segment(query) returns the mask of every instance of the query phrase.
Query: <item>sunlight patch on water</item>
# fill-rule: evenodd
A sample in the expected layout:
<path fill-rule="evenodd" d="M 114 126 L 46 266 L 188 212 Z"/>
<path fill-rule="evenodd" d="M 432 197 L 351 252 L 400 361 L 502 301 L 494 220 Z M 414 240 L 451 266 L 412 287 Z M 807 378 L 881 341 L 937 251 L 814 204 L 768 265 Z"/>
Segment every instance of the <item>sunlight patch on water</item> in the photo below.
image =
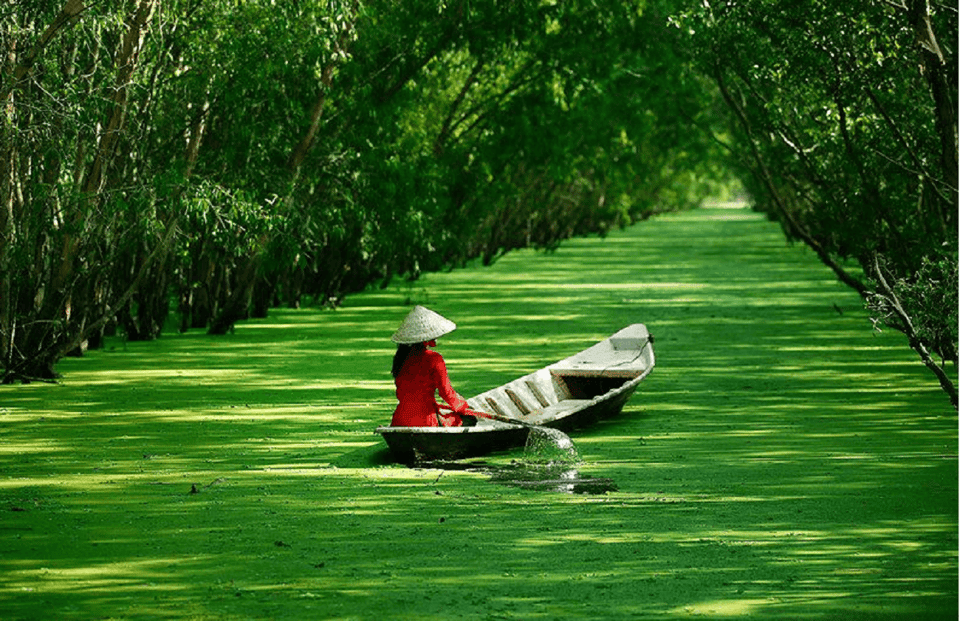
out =
<path fill-rule="evenodd" d="M 697 615 L 735 617 L 749 615 L 756 612 L 761 608 L 774 602 L 768 599 L 731 599 L 729 600 L 718 600 L 698 603 L 675 608 L 669 613 L 680 615 Z"/>
<path fill-rule="evenodd" d="M 93 589 L 121 589 L 125 587 L 141 589 L 147 586 L 152 590 L 178 590 L 182 588 L 171 584 L 164 586 L 155 583 L 145 584 L 146 580 L 167 577 L 174 567 L 184 564 L 184 558 L 172 557 L 139 561 L 125 561 L 87 564 L 77 567 L 42 567 L 34 569 L 7 570 L 4 577 L 8 587 L 21 588 L 28 591 L 51 592 L 81 592 Z M 189 559 L 191 563 L 208 558 L 204 555 L 194 555 Z"/>
<path fill-rule="evenodd" d="M 179 368 L 175 369 L 164 368 L 160 369 L 118 370 L 111 370 L 109 374 L 103 373 L 85 372 L 81 370 L 71 372 L 70 379 L 71 385 L 125 385 L 134 380 L 146 380 L 195 379 L 233 377 L 240 377 L 243 373 L 238 369 L 199 369 L 191 370 Z"/>
<path fill-rule="evenodd" d="M 0 455 L 16 455 L 18 457 L 33 453 L 62 453 L 70 450 L 68 447 L 58 446 L 51 442 L 49 443 L 29 442 L 31 443 L 7 443 L 0 447 Z"/>
<path fill-rule="evenodd" d="M 700 290 L 712 288 L 711 286 L 703 283 L 665 282 L 660 283 L 654 282 L 634 282 L 630 283 L 558 283 L 550 288 L 571 289 L 595 290 L 616 289 L 647 290 L 653 289 L 680 290 Z"/>

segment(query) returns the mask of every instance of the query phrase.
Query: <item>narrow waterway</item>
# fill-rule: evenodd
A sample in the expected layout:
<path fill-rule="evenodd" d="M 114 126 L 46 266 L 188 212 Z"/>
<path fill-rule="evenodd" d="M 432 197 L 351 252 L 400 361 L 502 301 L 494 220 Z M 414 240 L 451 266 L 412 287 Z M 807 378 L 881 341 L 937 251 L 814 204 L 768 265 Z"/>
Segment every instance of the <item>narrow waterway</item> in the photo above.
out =
<path fill-rule="evenodd" d="M 488 268 L 474 266 L 352 296 L 336 311 L 276 309 L 267 320 L 243 322 L 232 335 L 170 334 L 153 343 L 108 343 L 108 349 L 64 362 L 62 384 L 5 387 L 0 394 L 0 506 L 5 537 L 0 562 L 0 602 L 10 618 L 388 618 L 406 610 L 418 618 L 640 618 L 863 619 L 957 618 L 957 422 L 948 400 L 897 332 L 874 330 L 856 295 L 839 284 L 809 250 L 786 243 L 777 225 L 744 208 L 710 208 L 662 216 L 601 238 L 568 240 L 555 253 L 515 252 Z M 395 402 L 389 368 L 393 350 L 390 335 L 414 302 L 428 305 L 459 324 L 439 345 L 456 390 L 468 397 L 572 354 L 632 323 L 643 322 L 656 337 L 657 366 L 617 417 L 571 434 L 577 453 L 568 463 L 517 450 L 454 466 L 410 468 L 392 462 L 375 427 L 389 421 Z"/>

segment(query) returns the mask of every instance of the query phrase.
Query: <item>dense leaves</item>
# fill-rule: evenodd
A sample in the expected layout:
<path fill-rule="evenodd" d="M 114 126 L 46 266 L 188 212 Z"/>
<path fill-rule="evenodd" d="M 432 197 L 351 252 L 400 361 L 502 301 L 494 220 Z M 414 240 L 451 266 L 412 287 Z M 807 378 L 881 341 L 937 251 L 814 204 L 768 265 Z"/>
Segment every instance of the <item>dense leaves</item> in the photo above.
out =
<path fill-rule="evenodd" d="M 817 0 L 782 7 L 761 1 L 688 4 L 672 1 L 338 0 L 320 3 L 224 0 L 97 2 L 66 0 L 57 6 L 36 2 L 5 3 L 0 13 L 3 36 L 1 158 L 7 165 L 0 183 L 0 348 L 5 380 L 53 377 L 57 359 L 97 343 L 104 330 L 119 329 L 129 339 L 152 339 L 171 324 L 223 333 L 238 320 L 276 305 L 331 304 L 364 287 L 480 259 L 488 263 L 518 247 L 552 248 L 569 235 L 604 232 L 666 210 L 691 207 L 735 174 L 761 207 L 782 221 L 788 235 L 810 244 L 841 278 L 861 291 L 882 322 L 904 330 L 927 359 L 956 360 L 956 198 L 956 11 L 946 6 L 865 2 L 839 7 Z M 863 274 L 849 272 L 849 261 L 859 261 Z"/>
<path fill-rule="evenodd" d="M 957 361 L 957 19 L 957 8 L 923 1 L 835 3 L 812 0 L 784 5 L 758 1 L 707 3 L 677 23 L 694 31 L 700 69 L 714 78 L 732 114 L 735 138 L 731 143 L 733 158 L 759 207 L 781 221 L 787 234 L 810 245 L 844 281 L 859 290 L 880 322 L 902 331 L 957 404 L 956 390 L 942 363 Z M 852 261 L 861 270 L 850 271 Z"/>
<path fill-rule="evenodd" d="M 454 1 L 286 3 L 183 0 L 87 4 L 71 0 L 56 8 L 43 3 L 20 3 L 3 11 L 5 111 L 1 147 L 11 172 L 3 178 L 0 321 L 5 379 L 52 377 L 55 361 L 117 325 L 131 339 L 155 338 L 167 323 L 171 299 L 175 299 L 181 327 L 223 332 L 251 312 L 262 314 L 273 304 L 300 305 L 304 295 L 325 304 L 379 280 L 457 265 L 479 255 L 489 262 L 510 248 L 532 245 L 549 248 L 571 234 L 607 230 L 653 212 L 687 205 L 686 182 L 704 174 L 711 158 L 703 140 L 670 141 L 682 120 L 664 100 L 647 96 L 678 70 L 665 17 L 640 3 Z M 694 101 L 701 96 L 693 86 L 685 95 Z"/>

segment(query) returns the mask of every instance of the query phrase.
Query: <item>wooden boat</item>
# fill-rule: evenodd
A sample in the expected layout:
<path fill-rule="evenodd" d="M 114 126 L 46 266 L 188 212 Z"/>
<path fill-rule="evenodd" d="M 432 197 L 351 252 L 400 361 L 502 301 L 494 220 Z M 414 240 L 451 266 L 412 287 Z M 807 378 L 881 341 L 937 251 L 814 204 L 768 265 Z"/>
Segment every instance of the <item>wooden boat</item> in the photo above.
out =
<path fill-rule="evenodd" d="M 589 425 L 602 418 L 618 414 L 641 382 L 654 368 L 653 338 L 643 324 L 633 324 L 573 356 L 468 399 L 470 409 L 539 426 L 568 431 Z M 474 427 L 406 427 L 380 426 L 376 430 L 385 440 L 394 459 L 404 463 L 472 457 L 524 445 L 529 431 L 528 426 L 481 418 Z"/>

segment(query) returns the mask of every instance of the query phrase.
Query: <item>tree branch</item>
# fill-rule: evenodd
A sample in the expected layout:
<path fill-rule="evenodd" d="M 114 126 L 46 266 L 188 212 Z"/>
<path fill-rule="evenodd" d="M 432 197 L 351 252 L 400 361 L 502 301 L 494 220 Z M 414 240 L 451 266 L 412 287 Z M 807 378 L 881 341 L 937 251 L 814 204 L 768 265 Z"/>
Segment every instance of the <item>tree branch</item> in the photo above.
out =
<path fill-rule="evenodd" d="M 73 25 L 79 18 L 82 12 L 86 10 L 83 0 L 68 0 L 53 22 L 49 25 L 40 38 L 13 70 L 13 78 L 0 95 L 0 100 L 7 100 L 12 92 L 27 76 L 32 69 L 37 58 L 55 37 L 63 30 Z"/>
<path fill-rule="evenodd" d="M 840 280 L 858 292 L 861 296 L 865 296 L 866 290 L 865 285 L 841 267 L 814 237 L 795 219 L 781 197 L 774 183 L 772 176 L 761 155 L 753 137 L 746 114 L 733 98 L 722 75 L 721 69 L 717 66 L 715 76 L 722 95 L 729 107 L 733 110 L 745 132 L 750 146 L 752 158 L 756 164 L 761 179 L 781 215 L 785 220 L 793 233 L 802 239 L 818 256 L 823 263 L 832 270 Z"/>
<path fill-rule="evenodd" d="M 178 229 L 179 215 L 174 215 L 169 220 L 163 237 L 151 253 L 142 263 L 138 272 L 123 294 L 115 301 L 113 305 L 105 304 L 101 317 L 86 327 L 72 340 L 61 346 L 54 359 L 58 360 L 69 352 L 74 350 L 93 333 L 113 317 L 118 309 L 122 308 L 130 299 L 140 286 L 149 268 L 167 252 Z"/>
<path fill-rule="evenodd" d="M 901 329 L 906 335 L 911 348 L 917 352 L 925 366 L 936 376 L 943 389 L 949 396 L 953 406 L 958 408 L 958 394 L 956 388 L 941 366 L 933 360 L 919 335 L 917 334 L 909 315 L 900 302 L 895 292 L 884 277 L 877 254 L 876 252 L 872 256 L 872 263 L 875 279 L 881 290 L 878 295 L 886 302 L 886 306 L 892 310 L 901 323 Z"/>
<path fill-rule="evenodd" d="M 471 87 L 475 84 L 485 64 L 484 59 L 478 59 L 452 105 L 446 117 L 435 141 L 434 146 L 434 153 L 438 155 L 442 153 L 445 142 L 454 129 L 453 120 L 456 113 L 466 96 Z"/>
<path fill-rule="evenodd" d="M 346 53 L 347 42 L 353 30 L 354 23 L 351 21 L 346 23 L 334 47 L 332 56 L 323 68 L 321 72 L 319 93 L 311 111 L 310 122 L 307 132 L 295 147 L 290 157 L 289 164 L 291 172 L 291 191 L 298 179 L 302 165 L 313 145 L 325 105 L 327 94 L 331 86 L 334 71 Z M 355 0 L 352 6 L 353 18 L 355 21 L 359 3 Z"/>

